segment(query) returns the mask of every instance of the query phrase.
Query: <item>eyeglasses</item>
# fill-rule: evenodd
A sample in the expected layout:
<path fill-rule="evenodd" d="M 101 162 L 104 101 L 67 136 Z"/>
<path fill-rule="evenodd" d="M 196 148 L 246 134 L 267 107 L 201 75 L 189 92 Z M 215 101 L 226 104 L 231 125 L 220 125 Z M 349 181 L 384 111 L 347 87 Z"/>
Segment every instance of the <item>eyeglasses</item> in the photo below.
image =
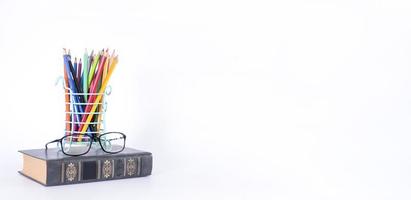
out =
<path fill-rule="evenodd" d="M 102 150 L 107 153 L 113 154 L 118 153 L 124 150 L 125 146 L 126 135 L 120 132 L 108 132 L 102 134 L 98 136 L 94 135 L 92 136 L 85 134 L 79 134 L 67 135 L 59 139 L 54 140 L 49 142 L 45 145 L 46 150 L 48 149 L 48 145 L 52 143 L 58 142 L 58 144 L 64 154 L 71 156 L 80 156 L 86 154 L 90 151 L 93 142 L 98 142 L 100 145 Z"/>

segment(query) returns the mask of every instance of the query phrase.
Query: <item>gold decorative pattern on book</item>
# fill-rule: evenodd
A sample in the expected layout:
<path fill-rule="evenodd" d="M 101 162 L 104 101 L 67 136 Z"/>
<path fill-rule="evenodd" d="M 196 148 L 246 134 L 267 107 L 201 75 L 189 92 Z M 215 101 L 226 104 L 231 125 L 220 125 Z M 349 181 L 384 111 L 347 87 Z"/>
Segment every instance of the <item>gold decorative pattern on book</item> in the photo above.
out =
<path fill-rule="evenodd" d="M 103 177 L 106 178 L 110 178 L 108 177 L 112 176 L 113 171 L 112 170 L 112 162 L 109 160 L 105 160 L 103 164 Z"/>
<path fill-rule="evenodd" d="M 127 161 L 127 167 L 126 165 L 127 173 L 130 177 L 131 176 L 135 174 L 136 170 L 136 163 L 135 159 L 129 158 Z"/>
<path fill-rule="evenodd" d="M 67 166 L 66 170 L 66 174 L 65 174 L 68 181 L 70 181 L 70 182 L 74 180 L 77 175 L 77 170 L 74 164 L 73 163 L 69 163 Z"/>

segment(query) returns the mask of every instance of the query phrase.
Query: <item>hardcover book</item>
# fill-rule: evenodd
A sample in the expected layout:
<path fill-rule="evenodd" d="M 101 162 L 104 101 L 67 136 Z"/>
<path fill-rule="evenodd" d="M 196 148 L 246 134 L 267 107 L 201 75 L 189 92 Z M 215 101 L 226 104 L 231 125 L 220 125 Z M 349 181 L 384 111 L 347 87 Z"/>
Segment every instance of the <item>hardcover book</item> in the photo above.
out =
<path fill-rule="evenodd" d="M 42 149 L 22 150 L 18 151 L 23 154 L 23 169 L 19 173 L 37 182 L 46 186 L 50 186 L 81 183 L 119 179 L 127 178 L 142 177 L 150 175 L 152 170 L 152 153 L 129 148 L 125 148 L 122 152 L 115 154 L 110 154 L 106 153 L 100 149 L 92 149 L 85 155 L 76 157 L 64 155 L 59 149 L 54 148 L 46 150 Z"/>

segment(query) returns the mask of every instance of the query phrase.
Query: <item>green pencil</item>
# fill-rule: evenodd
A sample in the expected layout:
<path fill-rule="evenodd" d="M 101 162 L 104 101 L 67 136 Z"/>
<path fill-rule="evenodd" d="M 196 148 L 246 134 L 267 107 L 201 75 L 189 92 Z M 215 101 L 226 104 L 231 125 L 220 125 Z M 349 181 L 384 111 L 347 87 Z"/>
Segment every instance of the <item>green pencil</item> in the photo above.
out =
<path fill-rule="evenodd" d="M 83 89 L 85 101 L 87 102 L 88 98 L 87 99 L 88 85 L 88 64 L 89 66 L 88 61 L 89 63 L 87 49 L 85 49 L 85 52 L 83 58 L 83 82 L 82 80 L 83 85 Z"/>
<path fill-rule="evenodd" d="M 95 71 L 96 68 L 99 61 L 99 60 L 101 53 L 100 51 L 94 58 L 93 63 L 90 69 L 88 76 L 88 86 L 90 87 Z"/>

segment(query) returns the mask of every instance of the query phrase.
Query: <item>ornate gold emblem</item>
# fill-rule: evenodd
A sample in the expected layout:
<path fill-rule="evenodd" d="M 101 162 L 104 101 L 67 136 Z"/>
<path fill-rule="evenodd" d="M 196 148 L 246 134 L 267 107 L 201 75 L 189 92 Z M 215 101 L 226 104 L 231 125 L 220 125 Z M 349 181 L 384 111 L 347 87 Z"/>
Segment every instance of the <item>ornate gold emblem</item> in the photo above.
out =
<path fill-rule="evenodd" d="M 109 160 L 105 160 L 103 164 L 103 177 L 106 178 L 110 178 L 108 177 L 112 176 L 112 164 Z"/>
<path fill-rule="evenodd" d="M 136 163 L 134 159 L 130 158 L 127 161 L 127 167 L 126 165 L 127 174 L 130 176 L 135 174 L 136 170 Z"/>
<path fill-rule="evenodd" d="M 66 177 L 68 181 L 73 181 L 75 178 L 77 174 L 77 170 L 74 164 L 73 163 L 69 163 L 66 169 Z"/>

